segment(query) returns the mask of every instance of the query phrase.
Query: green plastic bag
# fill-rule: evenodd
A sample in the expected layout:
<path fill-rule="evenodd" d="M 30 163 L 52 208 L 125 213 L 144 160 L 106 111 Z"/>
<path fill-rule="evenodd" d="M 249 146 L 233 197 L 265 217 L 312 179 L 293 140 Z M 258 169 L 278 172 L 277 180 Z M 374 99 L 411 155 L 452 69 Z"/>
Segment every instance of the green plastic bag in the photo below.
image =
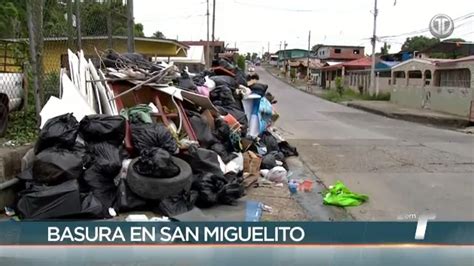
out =
<path fill-rule="evenodd" d="M 133 123 L 134 122 L 138 122 L 149 123 L 147 124 L 153 123 L 153 121 L 150 114 L 152 113 L 152 108 L 149 106 L 145 104 L 140 104 L 130 108 L 125 108 L 120 111 L 120 114 L 128 120 L 129 120 Z"/>
<path fill-rule="evenodd" d="M 330 187 L 326 193 L 323 200 L 324 204 L 329 205 L 333 205 L 342 207 L 357 206 L 368 200 L 368 196 L 363 194 L 359 194 L 352 192 L 341 182 L 337 181 L 335 185 Z"/>

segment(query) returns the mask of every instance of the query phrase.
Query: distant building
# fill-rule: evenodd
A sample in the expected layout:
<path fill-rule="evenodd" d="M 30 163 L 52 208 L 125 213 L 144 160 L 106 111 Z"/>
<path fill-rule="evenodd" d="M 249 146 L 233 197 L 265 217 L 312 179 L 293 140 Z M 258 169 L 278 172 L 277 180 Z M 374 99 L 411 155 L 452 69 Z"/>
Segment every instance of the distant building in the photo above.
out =
<path fill-rule="evenodd" d="M 349 61 L 359 59 L 365 57 L 365 51 L 363 46 L 329 45 L 319 45 L 314 52 L 317 58 L 326 61 Z"/>
<path fill-rule="evenodd" d="M 330 89 L 331 88 L 335 88 L 335 80 L 338 76 L 342 78 L 343 82 L 346 86 L 358 86 L 355 84 L 364 83 L 364 84 L 368 82 L 364 80 L 358 80 L 350 74 L 347 79 L 347 72 L 352 71 L 369 69 L 371 66 L 371 57 L 363 57 L 358 59 L 325 66 L 320 69 L 322 76 L 321 80 L 321 84 L 317 84 L 324 88 Z"/>
<path fill-rule="evenodd" d="M 167 39 L 146 38 L 142 37 L 135 37 L 135 52 L 143 55 L 148 58 L 159 56 L 169 57 L 182 56 L 186 56 L 187 52 L 188 46 L 175 40 Z M 68 66 L 68 58 L 67 54 L 68 46 L 67 37 L 46 37 L 44 40 L 43 62 L 45 74 L 54 73 L 59 73 L 60 68 Z M 127 53 L 127 36 L 112 36 L 112 47 L 108 47 L 108 36 L 84 36 L 81 38 L 82 48 L 86 58 L 97 59 L 97 54 L 96 49 L 99 51 L 104 51 L 110 48 L 119 53 Z M 15 40 L 28 42 L 28 39 L 17 39 Z"/>
<path fill-rule="evenodd" d="M 214 59 L 214 58 L 218 57 L 218 55 L 225 52 L 225 45 L 224 41 L 209 41 L 210 55 L 210 60 Z M 208 55 L 207 46 L 208 42 L 203 40 L 199 40 L 201 41 L 182 41 L 180 42 L 188 46 L 200 46 L 204 47 L 204 55 Z"/>

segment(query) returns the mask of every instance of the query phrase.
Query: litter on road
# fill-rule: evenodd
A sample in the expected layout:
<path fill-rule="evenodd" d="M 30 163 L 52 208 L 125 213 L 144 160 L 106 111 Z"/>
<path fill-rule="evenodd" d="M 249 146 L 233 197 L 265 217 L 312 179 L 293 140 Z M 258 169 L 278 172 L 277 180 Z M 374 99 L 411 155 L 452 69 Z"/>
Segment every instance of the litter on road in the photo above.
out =
<path fill-rule="evenodd" d="M 41 130 L 33 152 L 27 154 L 25 170 L 18 176 L 25 188 L 20 193 L 14 209 L 21 219 L 85 218 L 98 219 L 109 218 L 131 211 L 149 211 L 168 217 L 192 217 L 196 217 L 196 209 L 208 209 L 223 205 L 240 206 L 237 201 L 245 195 L 245 190 L 260 179 L 260 170 L 266 170 L 264 176 L 271 183 L 287 183 L 288 167 L 285 162 L 285 157 L 298 155 L 296 149 L 278 135 L 272 127 L 278 117 L 272 106 L 276 101 L 265 84 L 259 83 L 256 75 L 247 78 L 241 70 L 226 59 L 217 60 L 214 67 L 197 74 L 178 69 L 174 64 L 150 62 L 138 54 L 104 53 L 97 64 L 85 59 L 83 52 L 74 53 L 68 50 L 69 68 L 61 70 L 60 98 L 51 97 L 41 112 Z M 149 220 L 146 215 L 128 216 L 130 221 Z M 266 205 L 264 210 L 271 211 Z"/>
<path fill-rule="evenodd" d="M 369 198 L 367 195 L 355 193 L 349 190 L 341 181 L 337 181 L 334 186 L 330 186 L 328 190 L 324 196 L 324 204 L 339 206 L 341 207 L 358 206 L 367 201 Z"/>

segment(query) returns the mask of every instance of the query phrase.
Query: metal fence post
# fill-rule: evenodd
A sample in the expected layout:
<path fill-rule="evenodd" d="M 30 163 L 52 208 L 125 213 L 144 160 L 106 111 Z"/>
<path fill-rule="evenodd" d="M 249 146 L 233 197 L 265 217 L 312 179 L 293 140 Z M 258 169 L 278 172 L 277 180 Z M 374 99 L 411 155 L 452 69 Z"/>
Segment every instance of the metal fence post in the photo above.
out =
<path fill-rule="evenodd" d="M 43 101 L 43 53 L 43 14 L 44 0 L 28 0 L 26 5 L 27 9 L 27 20 L 29 35 L 30 47 L 30 59 L 32 72 L 36 115 L 38 119 L 38 123 L 40 122 L 39 115 L 42 107 Z"/>
<path fill-rule="evenodd" d="M 133 0 L 127 0 L 127 16 L 128 36 L 128 42 L 127 40 L 128 51 L 129 53 L 133 53 L 135 51 L 134 34 L 134 26 L 133 7 Z"/>
<path fill-rule="evenodd" d="M 81 1 L 79 0 L 75 0 L 75 13 L 76 21 L 77 39 L 77 48 L 78 50 L 82 50 L 82 44 L 81 24 L 81 15 L 80 9 Z"/>

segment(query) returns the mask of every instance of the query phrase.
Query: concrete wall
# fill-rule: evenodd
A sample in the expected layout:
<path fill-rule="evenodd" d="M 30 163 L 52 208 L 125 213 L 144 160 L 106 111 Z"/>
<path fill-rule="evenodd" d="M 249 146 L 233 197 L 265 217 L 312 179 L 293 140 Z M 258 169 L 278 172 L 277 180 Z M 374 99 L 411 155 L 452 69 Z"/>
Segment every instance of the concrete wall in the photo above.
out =
<path fill-rule="evenodd" d="M 413 61 L 403 66 L 392 69 L 392 73 L 396 71 L 405 71 L 406 75 L 405 80 L 401 79 L 397 79 L 397 84 L 392 86 L 391 101 L 399 105 L 413 108 L 426 109 L 467 117 L 469 116 L 471 101 L 474 100 L 473 90 L 474 86 L 474 62 L 467 62 L 459 63 L 447 66 L 442 66 L 438 67 L 432 64 L 426 63 L 419 61 Z M 468 68 L 471 72 L 471 79 L 470 88 L 438 86 L 434 86 L 434 80 L 437 78 L 435 70 L 446 69 L 458 69 L 460 68 Z M 423 75 L 421 79 L 408 79 L 408 72 L 411 70 L 421 70 Z M 425 78 L 425 70 L 430 70 L 432 74 L 431 80 Z M 426 86 L 425 82 L 430 84 Z"/>

